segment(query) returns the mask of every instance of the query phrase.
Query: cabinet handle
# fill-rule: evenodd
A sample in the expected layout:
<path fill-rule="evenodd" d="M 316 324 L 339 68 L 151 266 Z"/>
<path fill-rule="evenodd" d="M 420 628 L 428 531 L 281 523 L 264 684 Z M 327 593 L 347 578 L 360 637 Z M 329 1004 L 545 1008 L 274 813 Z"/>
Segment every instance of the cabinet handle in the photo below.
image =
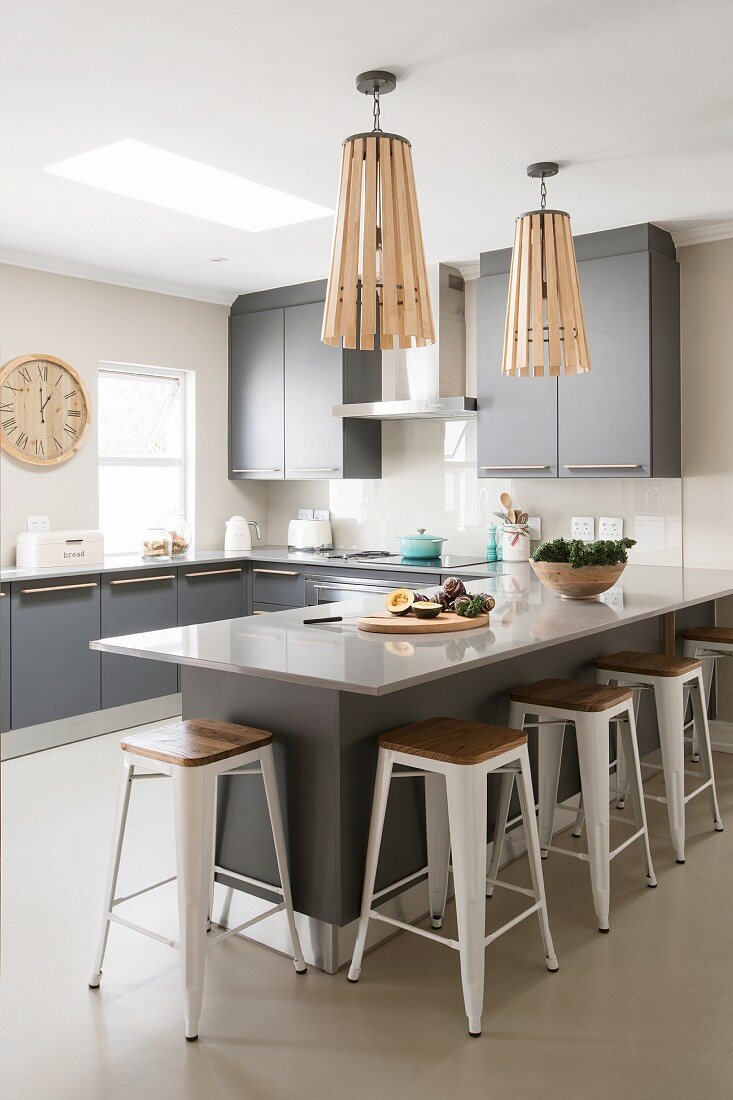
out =
<path fill-rule="evenodd" d="M 36 588 L 22 589 L 20 594 L 30 594 L 80 589 L 95 588 L 98 586 L 97 582 L 86 582 L 82 583 L 50 586 Z"/>
<path fill-rule="evenodd" d="M 263 568 L 254 568 L 252 573 L 284 576 L 291 576 L 296 577 L 300 576 L 300 571 L 283 570 Z"/>
<path fill-rule="evenodd" d="M 185 573 L 184 576 L 190 578 L 229 574 L 236 573 L 241 573 L 241 567 L 239 568 L 232 568 Z"/>
<path fill-rule="evenodd" d="M 231 473 L 272 473 L 281 472 L 281 468 L 233 468 Z"/>
<path fill-rule="evenodd" d="M 290 472 L 310 472 L 314 473 L 329 472 L 337 472 L 339 468 L 337 467 L 289 467 Z"/>
<path fill-rule="evenodd" d="M 0 591 L 0 598 L 4 597 L 6 594 L 6 592 L 2 591 Z"/>
<path fill-rule="evenodd" d="M 269 614 L 273 612 L 268 612 L 260 610 L 258 610 L 253 612 L 253 615 L 257 616 Z"/>
<path fill-rule="evenodd" d="M 497 465 L 481 466 L 480 470 L 545 470 L 550 469 L 550 465 L 534 465 L 515 464 L 511 465 Z"/>
<path fill-rule="evenodd" d="M 126 585 L 143 583 L 176 579 L 176 574 L 158 574 L 160 575 L 134 578 L 117 579 L 109 581 L 110 585 Z"/>
<path fill-rule="evenodd" d="M 598 463 L 594 464 L 568 464 L 563 467 L 568 470 L 579 469 L 637 469 L 641 468 L 641 464 L 626 464 L 604 463 Z"/>

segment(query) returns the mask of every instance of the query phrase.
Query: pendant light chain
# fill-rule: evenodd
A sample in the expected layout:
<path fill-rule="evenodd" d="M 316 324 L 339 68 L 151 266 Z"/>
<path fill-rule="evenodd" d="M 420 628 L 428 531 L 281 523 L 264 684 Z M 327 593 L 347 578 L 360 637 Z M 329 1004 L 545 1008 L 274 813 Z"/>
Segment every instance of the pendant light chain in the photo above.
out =
<path fill-rule="evenodd" d="M 546 207 L 547 190 L 544 176 L 542 176 L 541 181 L 541 188 L 540 192 L 541 198 L 541 210 L 544 211 Z"/>
<path fill-rule="evenodd" d="M 380 116 L 380 97 L 379 90 L 375 88 L 373 95 L 373 117 L 374 123 L 373 128 L 373 132 L 377 133 L 381 133 Z"/>

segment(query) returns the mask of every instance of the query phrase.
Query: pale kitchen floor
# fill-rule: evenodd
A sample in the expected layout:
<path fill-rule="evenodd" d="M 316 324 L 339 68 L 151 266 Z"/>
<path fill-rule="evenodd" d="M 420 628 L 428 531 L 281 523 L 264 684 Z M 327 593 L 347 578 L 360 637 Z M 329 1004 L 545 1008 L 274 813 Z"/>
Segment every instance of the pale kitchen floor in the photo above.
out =
<path fill-rule="evenodd" d="M 119 926 L 113 927 L 100 991 L 86 987 L 98 933 L 119 756 L 116 734 L 10 761 L 3 766 L 2 984 L 0 990 L 0 1094 L 15 1100 L 82 1098 L 368 1098 L 580 1098 L 733 1097 L 733 756 L 715 754 L 725 833 L 713 833 L 705 796 L 688 805 L 688 862 L 675 865 L 662 805 L 648 804 L 659 888 L 644 887 L 638 852 L 628 848 L 614 864 L 610 936 L 596 932 L 586 864 L 554 855 L 544 864 L 559 973 L 546 973 L 536 921 L 529 919 L 488 949 L 483 1037 L 467 1037 L 456 953 L 403 933 L 367 956 L 359 985 L 311 969 L 299 978 L 288 959 L 236 937 L 210 952 L 199 1043 L 187 1045 L 183 1038 L 176 953 Z M 120 889 L 124 894 L 174 872 L 168 784 L 149 781 L 135 787 Z M 137 902 L 137 915 L 175 934 L 175 891 L 170 886 Z M 517 910 L 518 896 L 505 891 L 486 904 L 490 928 Z M 525 860 L 506 871 L 512 881 L 526 882 Z M 445 928 L 454 931 L 451 910 Z"/>

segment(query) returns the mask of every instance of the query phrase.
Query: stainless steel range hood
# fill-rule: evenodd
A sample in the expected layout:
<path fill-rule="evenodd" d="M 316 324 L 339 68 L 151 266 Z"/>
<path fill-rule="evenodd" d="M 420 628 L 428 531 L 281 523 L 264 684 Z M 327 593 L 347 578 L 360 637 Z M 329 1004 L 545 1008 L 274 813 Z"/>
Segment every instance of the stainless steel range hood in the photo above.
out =
<path fill-rule="evenodd" d="M 427 347 L 402 350 L 386 350 L 382 352 L 382 400 L 368 403 L 334 405 L 331 410 L 334 417 L 387 420 L 408 419 L 465 419 L 476 415 L 477 399 L 466 395 L 465 283 L 459 270 L 440 263 L 429 268 L 430 288 L 436 327 L 436 343 Z"/>

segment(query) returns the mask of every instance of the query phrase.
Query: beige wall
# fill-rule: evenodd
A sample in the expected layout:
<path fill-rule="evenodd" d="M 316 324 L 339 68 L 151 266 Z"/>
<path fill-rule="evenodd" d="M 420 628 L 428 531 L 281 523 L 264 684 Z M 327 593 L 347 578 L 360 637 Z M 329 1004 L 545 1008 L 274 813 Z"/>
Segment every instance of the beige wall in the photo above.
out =
<path fill-rule="evenodd" d="M 682 402 L 683 524 L 685 564 L 694 567 L 733 568 L 733 238 L 679 249 L 681 270 Z M 721 675 L 718 692 L 719 717 L 733 721 L 733 677 Z M 719 603 L 717 617 L 719 625 L 733 626 L 733 598 Z"/>
<path fill-rule="evenodd" d="M 227 307 L 0 264 L 0 363 L 22 354 L 49 353 L 62 358 L 79 370 L 90 392 L 93 418 L 96 406 L 97 372 L 100 361 L 128 362 L 196 371 L 195 541 L 199 550 L 222 547 L 225 519 L 239 512 L 264 524 L 266 520 L 267 487 L 263 484 L 229 482 L 227 475 Z M 15 535 L 24 528 L 28 514 L 49 514 L 52 528 L 96 528 L 98 521 L 98 496 L 96 426 L 95 420 L 81 452 L 64 464 L 46 469 L 22 464 L 2 452 L 0 459 L 0 563 L 7 566 L 15 562 Z"/>

